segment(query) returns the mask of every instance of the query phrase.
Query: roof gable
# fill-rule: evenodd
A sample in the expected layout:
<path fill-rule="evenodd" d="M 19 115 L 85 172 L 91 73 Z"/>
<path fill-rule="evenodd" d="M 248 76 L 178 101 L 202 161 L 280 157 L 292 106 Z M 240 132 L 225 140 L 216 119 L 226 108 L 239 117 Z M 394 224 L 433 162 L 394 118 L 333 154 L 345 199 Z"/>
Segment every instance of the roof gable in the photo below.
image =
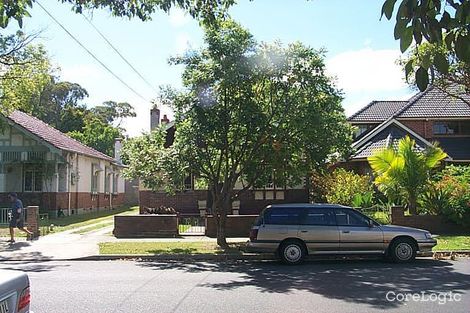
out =
<path fill-rule="evenodd" d="M 116 161 L 111 157 L 106 155 L 92 148 L 85 145 L 61 132 L 44 122 L 21 111 L 14 111 L 6 118 L 42 140 L 58 149 L 63 150 L 110 161 Z"/>

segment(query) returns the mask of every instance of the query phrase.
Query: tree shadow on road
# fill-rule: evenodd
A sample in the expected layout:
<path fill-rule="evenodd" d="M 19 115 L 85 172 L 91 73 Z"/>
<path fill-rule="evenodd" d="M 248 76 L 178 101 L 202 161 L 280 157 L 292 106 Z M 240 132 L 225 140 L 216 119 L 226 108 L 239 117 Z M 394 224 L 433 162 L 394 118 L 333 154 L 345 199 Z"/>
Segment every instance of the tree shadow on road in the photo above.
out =
<path fill-rule="evenodd" d="M 136 263 L 140 266 L 152 268 L 156 270 L 173 269 L 191 272 L 215 272 L 240 274 L 237 278 L 229 281 L 214 283 L 206 282 L 199 286 L 220 290 L 235 290 L 242 287 L 253 286 L 265 293 L 288 293 L 296 291 L 306 291 L 321 295 L 328 298 L 341 300 L 349 302 L 367 304 L 375 308 L 390 309 L 400 306 L 400 302 L 391 302 L 386 299 L 387 292 L 391 291 L 403 293 L 437 292 L 448 293 L 462 293 L 470 289 L 470 274 L 457 273 L 450 262 L 427 259 L 420 259 L 410 264 L 395 264 L 378 261 L 343 261 L 320 261 L 308 262 L 299 266 L 284 266 L 276 262 L 180 262 L 160 263 L 144 261 Z"/>

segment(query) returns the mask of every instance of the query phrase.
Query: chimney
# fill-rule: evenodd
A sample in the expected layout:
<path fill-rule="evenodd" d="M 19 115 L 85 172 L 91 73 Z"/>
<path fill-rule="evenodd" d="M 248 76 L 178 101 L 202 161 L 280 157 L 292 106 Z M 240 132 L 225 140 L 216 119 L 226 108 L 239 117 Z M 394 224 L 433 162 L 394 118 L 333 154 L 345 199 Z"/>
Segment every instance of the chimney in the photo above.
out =
<path fill-rule="evenodd" d="M 164 125 L 169 123 L 170 122 L 166 114 L 164 114 L 162 119 L 161 120 L 161 124 Z"/>
<path fill-rule="evenodd" d="M 122 141 L 124 139 L 120 138 L 116 138 L 115 140 L 114 147 L 114 158 L 117 162 L 122 163 L 121 155 Z"/>
<path fill-rule="evenodd" d="M 151 131 L 158 127 L 160 120 L 160 110 L 157 108 L 152 108 L 150 112 L 150 129 Z"/>

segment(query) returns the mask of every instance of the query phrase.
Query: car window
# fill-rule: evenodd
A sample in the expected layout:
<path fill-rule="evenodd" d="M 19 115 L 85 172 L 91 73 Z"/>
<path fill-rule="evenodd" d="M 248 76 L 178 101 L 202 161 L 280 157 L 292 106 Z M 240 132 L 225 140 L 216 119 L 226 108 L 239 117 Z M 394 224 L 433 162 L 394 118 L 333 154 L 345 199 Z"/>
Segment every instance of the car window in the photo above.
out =
<path fill-rule="evenodd" d="M 303 219 L 302 224 L 307 225 L 315 225 L 322 226 L 335 225 L 334 217 L 333 215 L 333 211 L 329 209 L 323 208 L 325 209 L 319 208 L 311 208 L 306 210 L 306 214 Z"/>
<path fill-rule="evenodd" d="M 368 220 L 364 217 L 356 212 L 352 210 L 346 209 L 336 209 L 335 212 L 336 218 L 336 222 L 338 226 L 368 226 Z"/>
<path fill-rule="evenodd" d="M 302 209 L 296 208 L 272 208 L 266 212 L 264 220 L 265 224 L 284 225 L 295 225 L 300 223 L 300 217 L 302 213 Z"/>

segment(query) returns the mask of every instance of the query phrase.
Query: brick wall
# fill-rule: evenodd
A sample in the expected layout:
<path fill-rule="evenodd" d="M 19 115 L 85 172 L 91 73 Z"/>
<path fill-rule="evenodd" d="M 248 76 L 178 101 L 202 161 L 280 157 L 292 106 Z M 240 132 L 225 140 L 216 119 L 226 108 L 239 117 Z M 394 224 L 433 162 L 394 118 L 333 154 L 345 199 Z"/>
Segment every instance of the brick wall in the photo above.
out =
<path fill-rule="evenodd" d="M 432 138 L 433 136 L 433 121 L 419 120 L 400 120 L 399 118 L 399 122 L 406 126 L 424 138 L 428 140 Z"/>
<path fill-rule="evenodd" d="M 391 224 L 397 225 L 418 228 L 427 230 L 433 233 L 447 234 L 448 233 L 469 233 L 470 229 L 465 228 L 462 226 L 446 220 L 444 217 L 435 215 L 420 215 L 404 216 L 404 207 L 392 207 L 391 213 Z"/>
<path fill-rule="evenodd" d="M 167 237 L 176 237 L 178 234 L 178 220 L 177 215 L 149 215 L 120 216 L 116 215 L 114 218 L 114 227 L 113 234 L 118 238 L 134 238 L 139 237 L 144 238 Z"/>
<path fill-rule="evenodd" d="M 139 204 L 142 214 L 144 207 L 154 207 L 165 206 L 175 208 L 180 215 L 200 215 L 197 200 L 207 200 L 208 191 L 202 190 L 197 190 L 178 193 L 174 195 L 168 195 L 163 192 L 141 191 L 139 192 L 140 199 Z M 284 191 L 284 200 L 255 200 L 255 196 L 254 191 L 249 190 L 241 194 L 239 198 L 240 204 L 239 214 L 247 215 L 254 214 L 259 214 L 262 209 L 269 204 L 290 203 L 304 203 L 309 201 L 307 189 L 288 189 Z"/>
<path fill-rule="evenodd" d="M 38 237 L 40 233 L 39 232 L 39 207 L 35 206 L 30 206 L 26 207 L 26 222 L 28 230 L 32 232 L 34 235 L 34 237 Z"/>
<path fill-rule="evenodd" d="M 258 215 L 228 215 L 226 223 L 226 237 L 248 237 L 252 226 L 254 222 Z M 216 219 L 212 216 L 207 216 L 206 221 L 206 227 L 205 231 L 206 236 L 213 238 L 217 236 Z"/>

